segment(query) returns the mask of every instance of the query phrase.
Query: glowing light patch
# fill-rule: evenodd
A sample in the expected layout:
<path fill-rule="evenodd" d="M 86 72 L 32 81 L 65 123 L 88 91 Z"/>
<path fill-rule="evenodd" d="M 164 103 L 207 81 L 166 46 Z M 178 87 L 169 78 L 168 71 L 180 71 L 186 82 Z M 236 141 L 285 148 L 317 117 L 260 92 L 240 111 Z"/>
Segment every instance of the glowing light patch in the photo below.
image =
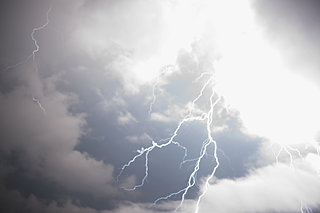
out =
<path fill-rule="evenodd" d="M 219 30 L 219 37 L 228 37 L 228 41 L 224 41 L 220 42 L 222 58 L 216 64 L 216 87 L 218 92 L 225 97 L 228 103 L 239 111 L 245 125 L 250 133 L 257 134 L 269 138 L 273 142 L 284 144 L 310 143 L 315 141 L 320 124 L 320 92 L 318 88 L 302 77 L 290 71 L 281 58 L 281 54 L 269 43 L 264 39 L 258 26 L 254 26 L 253 21 L 248 23 L 246 18 L 244 24 L 249 24 L 249 27 L 244 26 L 243 30 L 233 31 L 231 36 L 229 31 Z"/>

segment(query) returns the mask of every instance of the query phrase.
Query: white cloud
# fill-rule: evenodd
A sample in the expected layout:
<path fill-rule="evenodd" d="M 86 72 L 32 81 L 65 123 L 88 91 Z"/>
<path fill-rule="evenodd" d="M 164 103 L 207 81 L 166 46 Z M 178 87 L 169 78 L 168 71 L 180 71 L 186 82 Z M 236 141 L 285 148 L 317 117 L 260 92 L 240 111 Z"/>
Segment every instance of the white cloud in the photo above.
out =
<path fill-rule="evenodd" d="M 163 122 L 166 122 L 177 121 L 183 117 L 187 111 L 186 109 L 181 107 L 181 106 L 174 104 L 175 105 L 170 105 L 167 110 L 166 109 L 163 113 L 157 112 L 152 112 L 151 115 L 151 120 Z"/>
<path fill-rule="evenodd" d="M 213 127 L 212 130 L 213 135 L 215 133 L 219 133 L 223 132 L 228 129 L 229 129 L 229 126 L 228 126 L 224 124 L 225 125 L 222 125 L 218 126 L 218 125 Z"/>
<path fill-rule="evenodd" d="M 175 120 L 175 119 L 171 117 L 161 113 L 155 112 L 151 114 L 151 120 L 163 122 L 170 122 Z"/>
<path fill-rule="evenodd" d="M 200 205 L 200 212 L 209 212 L 213 211 L 222 213 L 237 212 L 241 213 L 242 212 L 250 213 L 259 212 L 285 212 L 300 211 L 300 206 L 301 202 L 310 207 L 314 208 L 320 205 L 320 180 L 314 169 L 309 164 L 307 159 L 306 159 L 293 169 L 285 164 L 271 165 L 252 172 L 246 177 L 234 180 L 227 179 L 223 180 L 217 180 L 215 184 L 210 185 L 206 195 L 205 196 Z"/>
<path fill-rule="evenodd" d="M 73 30 L 72 36 L 76 45 L 81 47 L 93 58 L 98 58 L 100 59 L 106 56 L 112 57 L 112 63 L 109 57 L 106 61 L 105 68 L 107 74 L 112 70 L 122 78 L 122 83 L 126 93 L 134 94 L 140 91 L 140 86 L 154 81 L 159 74 L 161 68 L 166 65 L 174 65 L 180 49 L 191 49 L 191 44 L 200 38 L 202 33 L 207 30 L 206 25 L 208 17 L 208 11 L 204 14 L 204 9 L 210 1 L 198 5 L 198 1 L 171 1 L 167 0 L 158 2 L 153 2 L 146 0 L 132 2 L 130 1 L 117 1 L 116 3 L 104 2 L 99 2 L 94 4 L 88 9 L 85 8 L 79 11 L 78 20 L 81 24 L 76 24 Z"/>
<path fill-rule="evenodd" d="M 118 117 L 117 120 L 119 125 L 125 125 L 129 124 L 133 122 L 138 122 L 137 120 L 130 112 L 126 111 L 127 112 L 120 112 Z"/>
<path fill-rule="evenodd" d="M 114 110 L 120 107 L 126 107 L 127 105 L 126 101 L 124 100 L 118 92 L 111 98 L 109 98 L 105 95 L 103 93 L 100 88 L 96 88 L 95 91 L 96 93 L 99 97 L 101 99 L 99 103 L 97 103 L 97 106 L 101 109 L 102 109 L 107 112 L 108 111 Z"/>
<path fill-rule="evenodd" d="M 146 133 L 144 133 L 140 135 L 134 135 L 126 136 L 126 139 L 131 142 L 136 143 L 142 144 L 143 143 L 149 142 L 153 139 Z"/>

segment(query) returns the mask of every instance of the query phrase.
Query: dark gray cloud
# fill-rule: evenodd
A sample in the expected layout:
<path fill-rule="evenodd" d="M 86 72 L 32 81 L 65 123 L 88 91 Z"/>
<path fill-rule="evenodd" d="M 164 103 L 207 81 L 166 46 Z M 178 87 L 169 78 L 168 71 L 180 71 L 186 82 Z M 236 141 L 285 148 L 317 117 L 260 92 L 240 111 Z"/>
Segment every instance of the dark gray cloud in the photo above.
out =
<path fill-rule="evenodd" d="M 166 17 L 168 11 L 164 10 L 162 3 L 147 1 L 59 1 L 35 1 L 13 1 L 1 2 L 1 28 L 3 32 L 1 58 L 0 113 L 1 117 L 0 128 L 1 137 L 0 210 L 4 212 L 43 212 L 155 212 L 170 211 L 177 206 L 178 195 L 171 198 L 172 202 L 162 203 L 152 209 L 149 204 L 159 197 L 181 189 L 186 186 L 188 177 L 194 166 L 194 161 L 186 163 L 179 168 L 184 153 L 183 149 L 173 145 L 150 153 L 150 165 L 149 176 L 145 185 L 134 192 L 127 192 L 119 187 L 130 187 L 140 182 L 144 174 L 144 163 L 142 158 L 126 170 L 117 184 L 116 179 L 121 167 L 133 157 L 138 149 L 151 145 L 151 140 L 158 141 L 171 135 L 185 112 L 185 105 L 196 96 L 206 78 L 194 81 L 200 73 L 214 70 L 213 62 L 220 57 L 212 43 L 206 37 L 192 42 L 191 48 L 182 48 L 174 56 L 173 65 L 175 72 L 163 75 L 155 91 L 157 96 L 150 116 L 148 112 L 152 96 L 154 78 L 162 66 L 169 65 L 153 60 L 163 54 L 162 44 L 168 37 L 164 33 L 168 29 Z M 216 177 L 220 179 L 231 178 L 241 182 L 241 177 L 247 176 L 249 180 L 253 170 L 263 164 L 257 160 L 263 139 L 246 133 L 238 112 L 225 110 L 223 99 L 215 110 L 213 132 L 219 148 L 218 153 L 221 165 L 217 171 Z M 198 157 L 202 142 L 206 139 L 205 124 L 198 122 L 184 125 L 175 140 L 188 148 L 188 159 Z M 192 203 L 201 190 L 203 178 L 211 173 L 214 163 L 212 145 L 207 156 L 201 164 L 201 169 L 197 177 L 197 186 L 192 189 L 187 197 L 187 203 Z M 49 15 L 50 21 L 49 26 L 35 34 L 40 47 L 34 63 L 30 60 L 8 69 L 8 67 L 26 59 L 32 52 L 34 45 L 30 36 L 32 29 L 45 23 L 45 14 L 51 3 L 52 9 Z M 199 109 L 208 110 L 207 92 L 199 103 Z M 136 65 L 148 60 L 145 70 Z M 33 99 L 37 99 L 44 108 L 45 113 Z M 263 10 L 269 7 L 261 6 Z"/>

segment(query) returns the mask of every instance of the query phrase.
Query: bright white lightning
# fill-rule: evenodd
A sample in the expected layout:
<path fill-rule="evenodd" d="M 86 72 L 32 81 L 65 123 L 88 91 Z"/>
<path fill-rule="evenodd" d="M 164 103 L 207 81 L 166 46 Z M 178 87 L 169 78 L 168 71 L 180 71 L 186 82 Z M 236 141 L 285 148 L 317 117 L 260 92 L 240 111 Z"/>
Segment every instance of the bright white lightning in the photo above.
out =
<path fill-rule="evenodd" d="M 188 155 L 187 149 L 185 149 L 185 151 L 183 159 L 180 163 L 180 167 L 181 169 L 183 165 L 189 162 L 193 162 L 198 160 L 197 156 L 196 158 L 188 159 L 186 159 Z M 209 139 L 207 139 L 203 141 L 202 146 L 203 147 L 206 142 L 207 144 L 207 140 Z M 206 154 L 207 156 L 207 153 Z"/>
<path fill-rule="evenodd" d="M 288 154 L 290 161 L 290 165 L 293 169 L 294 167 L 294 157 L 290 150 L 296 151 L 302 159 L 302 156 L 299 150 L 288 145 L 281 145 L 281 146 L 278 152 L 275 157 L 276 158 L 276 162 L 278 165 L 279 161 L 279 157 L 282 152 L 284 152 Z"/>
<path fill-rule="evenodd" d="M 121 169 L 119 174 L 117 176 L 117 182 L 119 182 L 119 179 L 122 174 L 126 168 L 130 166 L 131 164 L 135 162 L 136 159 L 145 154 L 145 175 L 142 180 L 140 184 L 133 187 L 134 188 L 127 189 L 129 188 L 123 188 L 128 191 L 132 191 L 143 186 L 148 176 L 148 169 L 149 171 L 148 163 L 149 159 L 148 158 L 149 153 L 155 148 L 161 148 L 167 146 L 171 144 L 176 145 L 180 148 L 184 149 L 185 153 L 183 158 L 183 162 L 187 155 L 187 151 L 186 147 L 182 146 L 179 142 L 173 141 L 173 139 L 172 138 L 168 138 L 166 139 L 162 139 L 158 142 L 161 143 L 165 142 L 165 144 L 161 144 L 161 146 L 160 146 L 156 143 L 153 140 L 152 142 L 152 146 L 146 148 L 142 147 L 139 151 L 138 149 L 137 152 L 138 154 L 133 157 L 127 164 L 123 165 Z"/>
<path fill-rule="evenodd" d="M 151 146 L 142 150 L 127 164 L 122 168 L 121 173 L 139 157 L 144 154 L 148 157 L 154 148 L 162 148 L 171 145 L 182 124 L 189 121 L 184 119 L 192 117 L 191 113 L 195 108 L 195 104 L 208 86 L 212 86 L 212 94 L 223 96 L 228 105 L 240 112 L 240 118 L 242 119 L 247 132 L 268 138 L 273 143 L 277 144 L 281 147 L 275 155 L 276 161 L 279 162 L 281 153 L 285 153 L 289 159 L 290 166 L 294 169 L 296 155 L 302 160 L 306 155 L 294 146 L 298 144 L 313 143 L 319 158 L 319 144 L 314 141 L 314 133 L 319 130 L 319 124 L 320 93 L 317 87 L 291 71 L 283 62 L 281 55 L 262 35 L 263 29 L 257 26 L 254 20 L 254 15 L 248 0 L 226 0 L 224 1 L 204 1 L 205 7 L 202 11 L 201 21 L 207 18 L 211 24 L 214 32 L 210 32 L 219 51 L 223 57 L 214 61 L 215 69 L 215 84 L 211 85 L 212 78 L 204 84 L 197 98 L 193 100 L 189 113 L 179 124 L 169 141 L 163 144 L 153 142 Z M 170 194 L 156 199 L 155 203 L 182 194 L 181 201 L 177 209 L 181 207 L 189 189 L 195 185 L 197 172 L 201 161 L 206 153 L 206 149 L 210 144 L 214 144 L 214 156 L 216 160 L 216 164 L 211 174 L 205 181 L 202 192 L 197 201 L 195 213 L 199 212 L 200 203 L 208 188 L 209 184 L 219 165 L 216 143 L 213 139 L 210 128 L 212 120 L 213 96 L 210 97 L 210 110 L 195 120 L 207 121 L 208 138 L 202 145 L 198 158 L 186 160 L 187 149 L 180 167 L 186 162 L 195 161 L 194 171 L 190 174 L 186 187 Z M 182 17 L 172 17 L 175 29 L 179 29 L 180 21 L 184 18 L 183 14 L 191 14 L 187 11 L 181 10 Z M 145 159 L 145 175 L 141 183 L 133 188 L 142 187 L 148 175 L 148 158 Z M 149 114 L 156 100 L 155 90 L 159 83 L 159 77 L 153 88 L 153 98 L 149 108 Z M 301 207 L 301 211 L 313 212 L 304 203 Z M 193 81 L 198 81 L 206 75 L 214 75 L 210 73 L 203 73 Z M 176 32 L 182 38 L 185 33 Z M 195 18 L 191 23 L 198 23 Z M 191 0 L 186 5 L 195 2 Z M 192 24 L 187 29 L 193 29 Z M 181 5 L 185 3 L 180 0 Z"/>
<path fill-rule="evenodd" d="M 214 145 L 214 157 L 216 161 L 216 165 L 213 170 L 209 177 L 206 179 L 205 183 L 205 187 L 202 193 L 199 197 L 197 202 L 196 207 L 195 213 L 198 213 L 199 209 L 199 205 L 201 200 L 205 194 L 208 189 L 209 183 L 209 182 L 213 177 L 220 163 L 219 162 L 217 154 L 217 148 L 218 150 L 217 144 L 212 137 L 211 127 L 213 119 L 213 111 L 214 107 L 217 102 L 213 103 L 213 97 L 214 91 L 212 87 L 212 95 L 210 98 L 210 110 L 208 114 L 207 127 L 207 132 L 209 141 Z M 220 100 L 219 98 L 218 101 Z"/>
<path fill-rule="evenodd" d="M 154 103 L 155 105 L 156 99 L 156 90 L 160 83 L 161 79 L 161 78 L 169 72 L 171 72 L 172 68 L 173 69 L 175 68 L 171 65 L 166 65 L 168 66 L 164 66 L 160 72 L 156 79 L 156 81 L 153 85 L 152 90 L 152 100 L 149 105 L 149 114 L 151 114 L 153 109 L 152 110 Z"/>
<path fill-rule="evenodd" d="M 293 153 L 294 152 L 299 156 L 300 160 L 303 160 L 303 156 L 299 149 L 293 147 L 289 145 L 282 145 L 284 144 L 280 145 L 280 148 L 277 154 L 272 150 L 275 156 L 276 162 L 278 165 L 279 161 L 279 157 L 282 152 L 288 153 L 287 154 L 289 158 L 290 163 L 290 167 L 294 170 L 295 170 L 294 161 L 295 159 Z M 310 208 L 305 204 L 304 204 L 301 199 L 300 204 L 300 212 L 303 213 L 313 213 L 312 209 Z M 318 173 L 319 176 L 319 171 L 317 171 Z M 318 152 L 318 156 L 319 158 L 319 154 Z M 272 143 L 271 147 L 273 145 Z"/>
<path fill-rule="evenodd" d="M 178 133 L 182 125 L 187 122 L 198 121 L 206 121 L 207 139 L 203 143 L 198 158 L 192 159 L 192 160 L 196 161 L 194 168 L 188 179 L 187 186 L 179 191 L 175 192 L 163 197 L 161 197 L 155 200 L 154 204 L 162 200 L 166 200 L 175 195 L 181 194 L 181 201 L 175 210 L 178 210 L 182 205 L 189 190 L 195 185 L 196 181 L 196 176 L 200 168 L 200 163 L 207 153 L 207 150 L 210 145 L 214 145 L 214 157 L 216 165 L 215 165 L 211 174 L 206 178 L 205 183 L 205 188 L 199 197 L 196 206 L 196 212 L 198 212 L 198 208 L 202 198 L 205 194 L 210 181 L 214 175 L 216 171 L 219 166 L 219 162 L 217 154 L 217 145 L 212 136 L 212 131 L 213 111 L 216 105 L 220 101 L 220 97 L 216 98 L 215 97 L 216 94 L 213 86 L 214 80 L 212 75 L 204 84 L 199 93 L 197 97 L 192 101 L 191 106 L 189 106 L 189 113 L 180 121 L 171 137 L 169 138 L 167 142 L 161 144 L 156 142 L 152 141 L 152 146 L 138 150 L 138 154 L 133 157 L 129 162 L 122 167 L 120 172 L 117 178 L 119 181 L 119 178 L 125 169 L 126 168 L 136 161 L 136 159 L 140 157 L 145 153 L 145 174 L 140 184 L 136 185 L 131 188 L 125 190 L 132 191 L 143 186 L 148 176 L 149 167 L 148 166 L 149 159 L 149 155 L 153 149 L 158 148 L 163 148 L 173 144 L 177 145 L 185 150 L 184 156 L 180 166 L 184 163 L 191 160 L 184 160 L 187 156 L 187 149 L 174 140 Z M 210 102 L 210 110 L 199 115 L 193 115 L 195 108 L 196 103 L 203 95 L 205 91 L 209 86 L 211 93 L 209 100 Z M 201 74 L 200 78 L 201 77 L 205 74 Z"/>

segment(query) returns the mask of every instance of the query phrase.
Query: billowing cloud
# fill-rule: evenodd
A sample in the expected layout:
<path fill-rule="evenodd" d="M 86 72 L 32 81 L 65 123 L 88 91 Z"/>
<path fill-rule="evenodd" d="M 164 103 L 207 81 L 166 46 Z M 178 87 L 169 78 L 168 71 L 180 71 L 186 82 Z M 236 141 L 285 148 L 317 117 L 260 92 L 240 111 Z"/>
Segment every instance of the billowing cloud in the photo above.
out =
<path fill-rule="evenodd" d="M 320 185 L 319 175 L 318 177 L 314 168 L 308 164 L 307 159 L 315 155 L 311 154 L 301 162 L 295 169 L 285 164 L 271 165 L 252 172 L 246 177 L 238 179 L 232 180 L 227 179 L 223 180 L 216 180 L 214 184 L 209 187 L 209 189 L 200 206 L 200 210 L 204 212 L 212 211 L 223 212 L 299 212 L 302 204 L 302 206 L 309 206 L 309 208 L 315 208 L 320 205 L 318 188 Z M 318 160 L 319 162 L 319 156 L 317 156 Z"/>
<path fill-rule="evenodd" d="M 183 194 L 174 194 L 156 205 L 152 205 L 157 198 L 179 191 L 188 185 L 190 174 L 200 167 L 195 176 L 194 186 L 186 193 L 185 202 L 177 212 L 194 212 L 197 199 L 205 187 L 205 180 L 217 164 L 216 156 L 220 164 L 200 203 L 200 212 L 292 212 L 319 208 L 319 164 L 319 93 L 319 85 L 310 82 L 298 69 L 316 75 L 318 51 L 311 45 L 319 41 L 316 37 L 307 35 L 314 25 L 304 26 L 305 19 L 296 18 L 285 0 L 269 3 L 264 0 L 249 1 L 245 0 L 206 1 L 185 0 L 153 2 L 149 0 L 66 1 L 56 0 L 46 2 L 35 0 L 24 2 L 13 1 L 1 3 L 2 13 L 1 26 L 3 30 L 0 83 L 0 131 L 1 135 L 0 154 L 0 212 L 63 212 L 106 213 L 139 212 L 151 213 L 162 212 L 172 212 L 179 204 Z M 51 3 L 48 26 L 34 33 L 39 49 L 33 62 L 30 55 L 36 46 L 30 35 L 33 28 L 45 24 L 45 15 Z M 175 134 L 174 143 L 164 147 L 156 147 L 147 155 L 138 155 L 157 143 L 162 144 Z M 197 163 L 210 132 L 219 147 L 215 151 L 213 142 L 203 154 L 201 162 Z M 299 43 L 286 52 L 283 47 L 283 38 Z M 180 123 L 186 115 L 199 117 L 201 121 Z M 289 21 L 275 21 L 282 18 L 292 16 L 297 20 L 298 29 Z M 124 190 L 142 182 L 145 176 L 145 184 L 134 191 Z M 307 6 L 303 6 L 310 11 L 307 20 L 319 17 Z M 302 62 L 292 63 L 291 58 L 309 58 Z M 297 1 L 292 1 L 293 11 L 299 11 Z M 136 155 L 140 156 L 133 162 L 129 161 Z M 213 101 L 219 100 L 212 109 Z M 293 39 L 287 32 L 294 34 Z"/>
<path fill-rule="evenodd" d="M 75 148 L 85 131 L 85 114 L 71 114 L 68 109 L 72 104 L 77 102 L 76 97 L 72 94 L 69 95 L 60 93 L 55 87 L 58 77 L 53 75 L 48 78 L 40 78 L 38 73 L 26 65 L 28 69 L 14 70 L 12 74 L 19 76 L 19 83 L 15 85 L 7 92 L 2 92 L 0 96 L 1 107 L 0 112 L 2 120 L 1 125 L 1 130 L 2 142 L 0 147 L 2 155 L 1 160 L 8 163 L 2 168 L 6 171 L 6 175 L 2 177 L 2 182 L 10 182 L 15 185 L 20 183 L 13 180 L 8 180 L 7 177 L 12 176 L 20 177 L 28 181 L 43 181 L 47 184 L 51 183 L 70 192 L 87 193 L 93 196 L 108 196 L 113 197 L 117 196 L 118 190 L 114 187 L 113 170 L 113 166 L 97 160 L 85 153 L 78 152 Z M 34 95 L 38 99 L 45 111 L 40 108 L 38 103 L 33 100 Z"/>

